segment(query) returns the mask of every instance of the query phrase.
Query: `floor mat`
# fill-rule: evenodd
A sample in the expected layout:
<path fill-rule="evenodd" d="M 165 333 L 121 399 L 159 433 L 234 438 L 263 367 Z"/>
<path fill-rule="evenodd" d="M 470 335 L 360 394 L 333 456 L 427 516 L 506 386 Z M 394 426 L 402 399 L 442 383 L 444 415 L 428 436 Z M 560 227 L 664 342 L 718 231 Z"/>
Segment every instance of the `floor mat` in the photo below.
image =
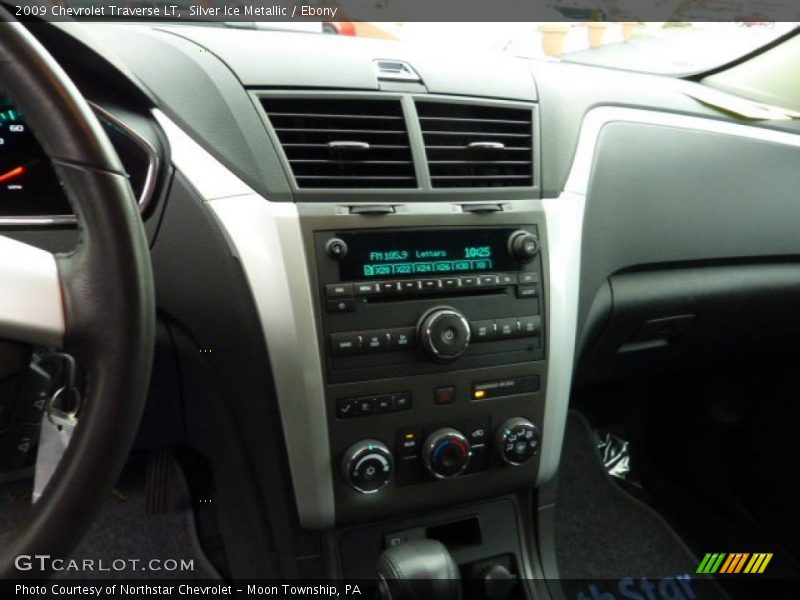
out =
<path fill-rule="evenodd" d="M 559 474 L 556 510 L 556 554 L 561 578 L 565 580 L 566 597 L 579 597 L 588 580 L 624 580 L 694 578 L 699 561 L 661 517 L 649 507 L 627 493 L 608 476 L 603 466 L 588 422 L 577 413 L 571 413 L 568 420 Z M 726 598 L 724 592 L 704 579 L 701 598 Z M 595 589 L 583 597 L 594 597 Z"/>
<path fill-rule="evenodd" d="M 69 556 L 82 566 L 92 565 L 88 569 L 64 570 L 53 574 L 56 579 L 108 578 L 115 579 L 220 579 L 219 575 L 201 550 L 195 530 L 191 496 L 182 471 L 174 461 L 171 488 L 171 510 L 163 514 L 147 514 L 143 473 L 126 473 L 75 550 Z M 0 532 L 8 532 L 21 521 L 30 509 L 31 481 L 4 485 L 0 494 L 6 499 L 0 506 Z"/>

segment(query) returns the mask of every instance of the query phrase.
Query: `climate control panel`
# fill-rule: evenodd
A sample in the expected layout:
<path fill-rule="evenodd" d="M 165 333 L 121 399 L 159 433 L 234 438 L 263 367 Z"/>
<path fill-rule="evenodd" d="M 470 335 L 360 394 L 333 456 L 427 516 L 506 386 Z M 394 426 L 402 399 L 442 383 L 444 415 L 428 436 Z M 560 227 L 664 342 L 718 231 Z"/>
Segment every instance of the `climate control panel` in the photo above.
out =
<path fill-rule="evenodd" d="M 377 493 L 394 478 L 397 486 L 409 485 L 432 480 L 444 480 L 495 468 L 518 467 L 533 459 L 539 451 L 539 430 L 531 421 L 523 417 L 513 417 L 500 424 L 494 433 L 494 447 L 488 445 L 490 419 L 486 417 L 463 424 L 459 427 L 439 426 L 424 428 L 431 431 L 420 438 L 420 428 L 401 429 L 397 431 L 396 457 L 386 444 L 376 439 L 365 439 L 350 446 L 343 454 L 341 468 L 342 476 L 352 490 L 364 494 Z"/>

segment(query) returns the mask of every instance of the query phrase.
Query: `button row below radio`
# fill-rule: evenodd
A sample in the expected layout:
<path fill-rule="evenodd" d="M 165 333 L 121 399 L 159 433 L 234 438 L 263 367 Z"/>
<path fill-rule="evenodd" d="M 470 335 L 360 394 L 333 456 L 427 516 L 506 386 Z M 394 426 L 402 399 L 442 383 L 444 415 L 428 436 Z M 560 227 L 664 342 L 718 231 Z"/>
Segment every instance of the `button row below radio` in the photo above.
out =
<path fill-rule="evenodd" d="M 413 327 L 404 327 L 391 329 L 354 332 L 348 332 L 331 334 L 331 348 L 334 355 L 369 354 L 375 352 L 395 351 L 410 349 L 413 345 L 415 331 Z"/>
<path fill-rule="evenodd" d="M 429 293 L 445 293 L 455 290 L 462 290 L 482 288 L 502 287 L 531 282 L 531 275 L 538 281 L 538 274 L 532 273 L 521 273 L 519 274 L 489 274 L 433 278 L 392 281 L 358 282 L 348 284 L 330 285 L 327 290 L 328 295 L 338 296 L 342 287 L 352 285 L 353 294 L 363 296 L 391 296 L 414 295 Z"/>
<path fill-rule="evenodd" d="M 470 321 L 471 337 L 471 342 L 483 342 L 517 338 L 532 337 L 539 336 L 541 332 L 541 317 L 537 315 L 532 316 L 504 318 L 492 320 Z"/>

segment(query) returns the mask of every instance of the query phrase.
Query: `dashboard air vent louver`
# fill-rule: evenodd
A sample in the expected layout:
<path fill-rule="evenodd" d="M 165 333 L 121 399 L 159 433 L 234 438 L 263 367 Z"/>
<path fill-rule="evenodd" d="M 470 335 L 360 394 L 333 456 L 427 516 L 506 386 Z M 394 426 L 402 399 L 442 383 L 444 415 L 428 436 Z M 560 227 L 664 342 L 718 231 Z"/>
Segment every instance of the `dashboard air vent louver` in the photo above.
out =
<path fill-rule="evenodd" d="M 533 134 L 531 109 L 487 105 L 455 104 L 439 102 L 417 102 L 416 106 L 424 139 L 432 185 L 435 188 L 512 187 L 533 185 Z"/>
<path fill-rule="evenodd" d="M 397 188 L 415 188 L 417 183 L 402 106 L 399 100 L 381 99 L 291 97 L 287 98 L 262 98 L 262 103 L 290 164 L 298 188 L 338 188 L 342 189 Z"/>

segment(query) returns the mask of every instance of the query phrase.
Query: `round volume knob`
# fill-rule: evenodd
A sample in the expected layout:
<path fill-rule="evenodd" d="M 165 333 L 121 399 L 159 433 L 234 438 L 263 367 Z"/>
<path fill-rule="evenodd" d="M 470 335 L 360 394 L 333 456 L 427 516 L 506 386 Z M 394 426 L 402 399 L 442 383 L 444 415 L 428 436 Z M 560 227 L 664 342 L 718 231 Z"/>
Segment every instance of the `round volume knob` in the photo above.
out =
<path fill-rule="evenodd" d="M 328 256 L 336 260 L 341 260 L 348 254 L 348 247 L 345 241 L 339 238 L 332 238 L 325 244 L 325 251 Z"/>
<path fill-rule="evenodd" d="M 358 442 L 349 447 L 342 458 L 342 474 L 349 485 L 359 492 L 369 494 L 377 492 L 387 484 L 391 477 L 393 466 L 392 455 L 387 446 L 378 440 L 369 439 Z"/>
<path fill-rule="evenodd" d="M 463 354 L 469 345 L 470 335 L 469 323 L 461 312 L 449 307 L 436 307 L 424 314 L 420 319 L 417 327 L 420 346 L 425 352 L 435 360 L 442 362 L 453 361 Z"/>
<path fill-rule="evenodd" d="M 507 464 L 514 466 L 520 465 L 534 457 L 538 451 L 540 442 L 540 437 L 538 428 L 526 418 L 516 417 L 506 420 L 498 429 L 496 435 L 496 442 L 497 452 Z"/>
<path fill-rule="evenodd" d="M 520 262 L 528 262 L 532 260 L 539 251 L 540 245 L 538 237 L 532 233 L 524 230 L 518 230 L 510 235 L 508 242 L 508 250 L 511 256 L 516 260 Z"/>
<path fill-rule="evenodd" d="M 425 441 L 422 450 L 423 463 L 427 470 L 435 477 L 441 479 L 456 476 L 462 473 L 468 467 L 472 454 L 469 443 L 464 435 L 452 428 L 441 428 L 430 434 Z"/>

